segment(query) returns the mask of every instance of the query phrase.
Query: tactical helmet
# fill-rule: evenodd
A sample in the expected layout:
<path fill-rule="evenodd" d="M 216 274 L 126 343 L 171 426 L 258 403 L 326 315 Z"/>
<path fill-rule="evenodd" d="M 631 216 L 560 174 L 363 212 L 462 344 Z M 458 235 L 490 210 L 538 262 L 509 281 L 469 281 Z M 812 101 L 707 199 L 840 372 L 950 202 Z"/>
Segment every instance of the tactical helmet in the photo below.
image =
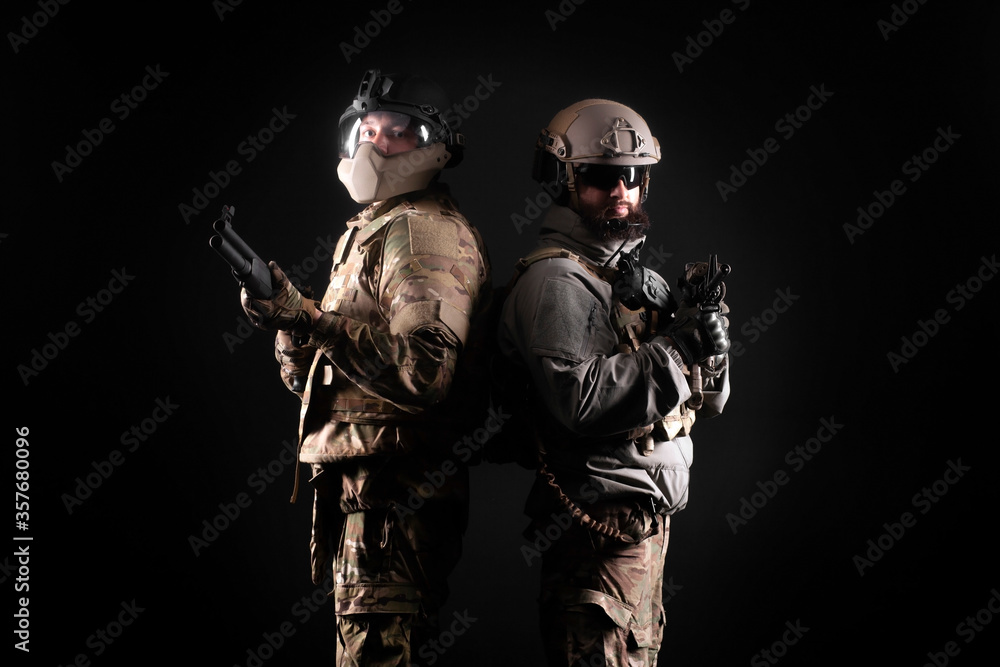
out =
<path fill-rule="evenodd" d="M 369 203 L 427 187 L 442 168 L 456 166 L 461 160 L 464 147 L 464 137 L 450 128 L 445 116 L 450 107 L 447 97 L 441 88 L 432 81 L 419 75 L 393 74 L 382 75 L 377 68 L 365 72 L 353 103 L 340 116 L 338 149 L 341 161 L 338 167 L 338 176 L 354 200 L 360 203 Z M 375 112 L 386 112 L 405 115 L 409 122 L 409 128 L 417 138 L 416 149 L 385 156 L 372 142 L 362 141 L 359 133 L 365 116 Z"/>
<path fill-rule="evenodd" d="M 543 183 L 556 183 L 567 188 L 573 209 L 577 207 L 577 184 L 581 177 L 606 185 L 613 185 L 622 177 L 629 188 L 637 184 L 641 187 L 640 200 L 644 201 L 648 193 L 649 167 L 660 160 L 660 147 L 643 118 L 628 106 L 607 99 L 585 99 L 560 111 L 541 132 L 536 143 L 532 178 Z"/>

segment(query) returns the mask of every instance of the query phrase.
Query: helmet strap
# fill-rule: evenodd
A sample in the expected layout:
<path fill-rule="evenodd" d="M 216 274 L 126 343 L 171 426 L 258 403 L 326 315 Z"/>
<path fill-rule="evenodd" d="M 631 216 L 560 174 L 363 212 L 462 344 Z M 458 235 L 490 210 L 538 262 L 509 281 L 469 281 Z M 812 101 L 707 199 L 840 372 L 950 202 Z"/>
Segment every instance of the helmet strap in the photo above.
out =
<path fill-rule="evenodd" d="M 579 200 L 575 179 L 575 170 L 572 163 L 565 163 L 566 177 L 566 185 L 569 196 L 569 207 L 573 210 L 579 212 L 580 209 Z"/>

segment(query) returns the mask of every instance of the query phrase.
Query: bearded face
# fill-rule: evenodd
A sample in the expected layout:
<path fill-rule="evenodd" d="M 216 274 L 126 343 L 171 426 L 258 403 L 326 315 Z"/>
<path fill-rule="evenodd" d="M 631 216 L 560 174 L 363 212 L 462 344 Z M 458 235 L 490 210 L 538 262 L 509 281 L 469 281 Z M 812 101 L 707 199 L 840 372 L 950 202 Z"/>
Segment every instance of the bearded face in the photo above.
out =
<path fill-rule="evenodd" d="M 579 212 L 585 225 L 597 236 L 603 240 L 622 241 L 633 241 L 646 235 L 651 223 L 639 200 L 640 187 L 626 189 L 620 180 L 612 190 L 604 190 L 583 184 L 578 188 Z"/>

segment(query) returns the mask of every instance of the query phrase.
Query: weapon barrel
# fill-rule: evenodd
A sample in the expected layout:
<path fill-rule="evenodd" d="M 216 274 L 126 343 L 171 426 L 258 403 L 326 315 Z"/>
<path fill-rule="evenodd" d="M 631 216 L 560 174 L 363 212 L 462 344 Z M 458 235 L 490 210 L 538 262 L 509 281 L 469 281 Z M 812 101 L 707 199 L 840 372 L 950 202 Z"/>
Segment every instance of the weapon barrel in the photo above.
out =
<path fill-rule="evenodd" d="M 219 236 L 235 248 L 235 250 L 250 262 L 254 259 L 260 259 L 252 249 L 246 243 L 233 228 L 228 219 L 223 218 L 213 222 L 213 228 Z"/>
<path fill-rule="evenodd" d="M 713 293 L 718 287 L 726 276 L 730 273 L 731 269 L 729 264 L 718 264 L 717 255 L 712 254 L 710 258 L 707 272 L 702 289 L 706 295 Z"/>
<path fill-rule="evenodd" d="M 209 245 L 230 265 L 234 272 L 238 277 L 242 278 L 251 273 L 252 267 L 252 262 L 239 252 L 234 245 L 221 235 L 213 235 L 209 241 Z"/>
<path fill-rule="evenodd" d="M 212 225 L 218 233 L 210 238 L 209 245 L 218 252 L 229 265 L 238 281 L 242 283 L 249 293 L 256 298 L 265 299 L 270 298 L 272 290 L 270 271 L 267 265 L 248 246 L 225 219 L 219 219 Z"/>

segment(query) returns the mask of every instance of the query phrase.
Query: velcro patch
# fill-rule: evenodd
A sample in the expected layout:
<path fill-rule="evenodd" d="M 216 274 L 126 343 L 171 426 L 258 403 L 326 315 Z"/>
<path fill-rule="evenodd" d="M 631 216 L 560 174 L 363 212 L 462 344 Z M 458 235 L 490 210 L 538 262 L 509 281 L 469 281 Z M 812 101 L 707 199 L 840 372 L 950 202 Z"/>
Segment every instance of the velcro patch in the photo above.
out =
<path fill-rule="evenodd" d="M 414 255 L 434 255 L 452 258 L 459 258 L 459 237 L 457 225 L 453 222 L 439 217 L 415 216 L 409 219 L 410 252 Z"/>

